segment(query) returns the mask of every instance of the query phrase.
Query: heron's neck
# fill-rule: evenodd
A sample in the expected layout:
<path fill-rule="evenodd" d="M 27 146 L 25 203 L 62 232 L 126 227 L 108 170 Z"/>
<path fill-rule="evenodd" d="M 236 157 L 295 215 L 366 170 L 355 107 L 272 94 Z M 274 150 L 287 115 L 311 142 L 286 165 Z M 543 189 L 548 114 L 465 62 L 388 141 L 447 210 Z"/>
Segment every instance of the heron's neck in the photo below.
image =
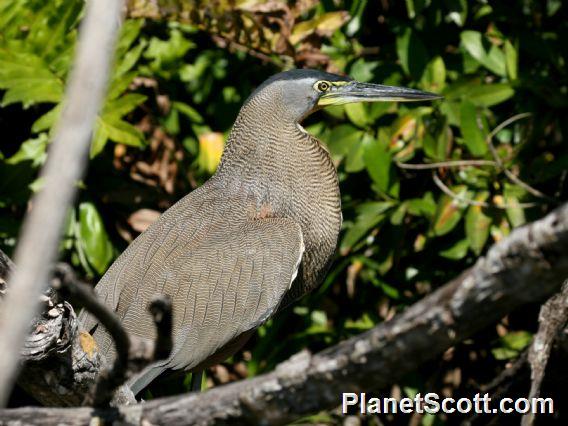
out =
<path fill-rule="evenodd" d="M 232 129 L 217 173 L 218 177 L 232 180 L 232 189 L 249 192 L 260 202 L 271 203 L 273 209 L 287 209 L 301 193 L 309 194 L 314 191 L 336 193 L 337 189 L 336 173 L 329 155 L 316 138 L 308 134 L 295 119 L 289 116 L 286 111 L 278 111 L 273 103 L 260 104 L 251 102 L 243 107 Z"/>

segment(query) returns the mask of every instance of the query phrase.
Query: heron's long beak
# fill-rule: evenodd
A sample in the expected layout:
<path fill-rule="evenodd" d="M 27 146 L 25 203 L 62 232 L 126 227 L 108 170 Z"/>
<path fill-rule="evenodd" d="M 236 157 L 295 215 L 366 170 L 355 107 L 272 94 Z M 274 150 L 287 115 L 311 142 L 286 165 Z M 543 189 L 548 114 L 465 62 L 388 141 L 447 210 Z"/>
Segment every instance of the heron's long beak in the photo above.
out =
<path fill-rule="evenodd" d="M 399 101 L 404 102 L 433 100 L 442 98 L 442 96 L 436 94 L 408 88 L 390 86 L 368 83 L 362 83 L 354 81 L 339 85 L 334 85 L 329 92 L 323 94 L 318 101 L 318 106 L 337 105 L 356 102 L 380 102 Z"/>

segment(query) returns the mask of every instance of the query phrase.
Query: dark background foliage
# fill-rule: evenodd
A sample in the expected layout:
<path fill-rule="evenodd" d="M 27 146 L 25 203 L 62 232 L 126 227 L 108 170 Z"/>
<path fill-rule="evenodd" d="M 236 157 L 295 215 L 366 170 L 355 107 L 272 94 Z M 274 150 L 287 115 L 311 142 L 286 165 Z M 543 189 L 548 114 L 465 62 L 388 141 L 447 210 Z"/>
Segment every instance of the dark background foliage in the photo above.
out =
<path fill-rule="evenodd" d="M 120 252 L 164 210 L 215 172 L 224 141 L 243 101 L 266 77 L 289 67 L 312 67 L 350 75 L 359 80 L 414 87 L 443 94 L 446 99 L 429 104 L 357 104 L 331 108 L 307 118 L 304 127 L 327 144 L 339 171 L 345 222 L 336 259 L 322 288 L 268 322 L 236 357 L 208 372 L 209 386 L 264 372 L 304 347 L 316 351 L 386 320 L 464 270 L 494 242 L 506 236 L 511 229 L 542 216 L 567 197 L 568 152 L 564 137 L 567 131 L 567 33 L 566 6 L 559 0 L 536 1 L 428 0 L 249 1 L 244 2 L 173 2 L 163 11 L 148 1 L 129 2 L 109 92 L 93 138 L 89 170 L 69 219 L 60 255 L 94 284 Z M 0 249 L 12 253 L 31 194 L 42 186 L 37 172 L 49 152 L 49 139 L 59 111 L 84 2 L 79 0 L 4 0 L 0 6 Z M 442 358 L 425 366 L 383 393 L 409 396 L 430 391 L 453 396 L 473 396 L 511 364 L 528 344 L 536 328 L 539 303 L 534 302 L 446 352 Z M 189 378 L 174 378 L 152 385 L 144 398 L 186 391 Z M 388 424 L 434 424 L 454 421 L 441 416 L 401 416 L 380 418 Z M 333 413 L 324 413 L 306 421 L 339 422 Z M 529 389 L 510 390 L 524 397 Z"/>

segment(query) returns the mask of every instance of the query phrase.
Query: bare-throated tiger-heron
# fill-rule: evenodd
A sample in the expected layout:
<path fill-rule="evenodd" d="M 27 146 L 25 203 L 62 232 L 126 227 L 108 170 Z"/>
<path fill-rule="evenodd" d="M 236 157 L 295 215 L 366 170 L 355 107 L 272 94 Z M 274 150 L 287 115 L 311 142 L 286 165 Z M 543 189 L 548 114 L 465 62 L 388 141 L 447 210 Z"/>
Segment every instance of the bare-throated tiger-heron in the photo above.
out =
<path fill-rule="evenodd" d="M 317 287 L 325 274 L 335 250 L 342 220 L 340 195 L 336 171 L 329 154 L 321 143 L 302 128 L 300 122 L 309 114 L 325 106 L 357 102 L 396 101 L 418 101 L 436 99 L 437 95 L 412 89 L 357 82 L 349 78 L 313 70 L 291 70 L 271 77 L 256 89 L 243 105 L 230 134 L 216 173 L 204 184 L 177 202 L 133 242 L 108 270 L 95 289 L 99 298 L 116 313 L 129 333 L 150 341 L 155 338 L 155 330 L 146 307 L 153 296 L 160 293 L 170 295 L 173 302 L 173 329 L 174 347 L 169 359 L 150 365 L 128 383 L 136 394 L 166 369 L 199 371 L 230 356 L 242 346 L 254 331 L 278 310 Z M 80 317 L 86 329 L 92 332 L 101 353 L 111 360 L 115 355 L 111 337 L 95 318 L 83 312 Z"/>

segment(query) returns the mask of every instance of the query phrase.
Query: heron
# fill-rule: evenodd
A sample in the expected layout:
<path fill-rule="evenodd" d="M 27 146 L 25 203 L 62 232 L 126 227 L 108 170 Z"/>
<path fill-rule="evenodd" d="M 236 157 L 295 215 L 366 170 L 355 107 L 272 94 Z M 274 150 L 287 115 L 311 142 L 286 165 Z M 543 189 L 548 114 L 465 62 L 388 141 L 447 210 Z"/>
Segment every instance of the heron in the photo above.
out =
<path fill-rule="evenodd" d="M 95 287 L 96 294 L 120 319 L 127 333 L 153 342 L 156 333 L 146 308 L 152 297 L 158 293 L 170 295 L 173 305 L 173 350 L 167 359 L 152 364 L 129 380 L 128 385 L 136 395 L 164 371 L 175 370 L 197 373 L 228 358 L 242 347 L 255 330 L 281 309 L 319 286 L 334 256 L 342 222 L 340 190 L 336 170 L 326 147 L 302 127 L 301 121 L 315 111 L 328 106 L 357 102 L 422 101 L 438 99 L 438 95 L 414 89 L 359 82 L 348 77 L 315 70 L 295 69 L 276 74 L 257 87 L 243 104 L 232 128 L 215 174 L 201 186 L 188 194 L 167 210 L 120 255 Z M 100 351 L 109 361 L 116 356 L 111 336 L 93 316 L 84 311 L 79 316 L 84 328 L 92 333 Z"/>

